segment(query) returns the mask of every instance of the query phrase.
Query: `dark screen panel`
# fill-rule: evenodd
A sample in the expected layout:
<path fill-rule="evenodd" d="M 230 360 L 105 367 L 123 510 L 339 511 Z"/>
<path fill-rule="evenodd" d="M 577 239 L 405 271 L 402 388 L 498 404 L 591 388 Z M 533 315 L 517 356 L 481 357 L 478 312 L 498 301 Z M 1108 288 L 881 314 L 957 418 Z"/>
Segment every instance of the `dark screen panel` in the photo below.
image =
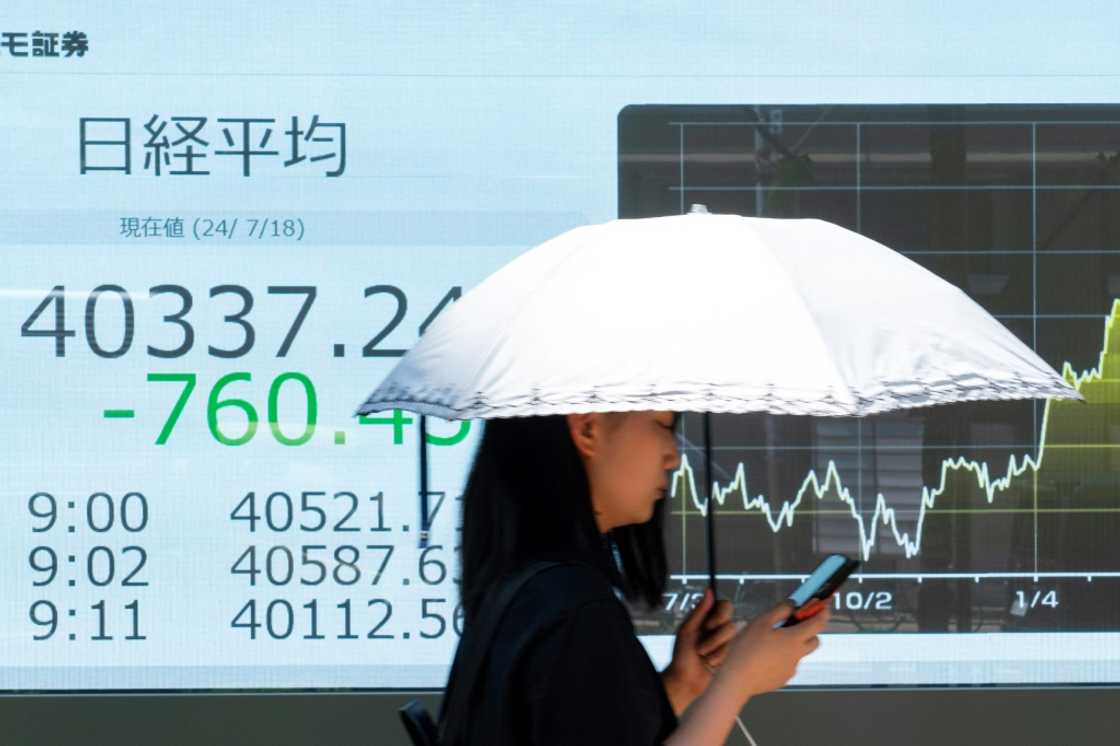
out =
<path fill-rule="evenodd" d="M 1120 397 L 1109 377 L 1120 364 L 1120 347 L 1109 335 L 1120 287 L 1120 107 L 1092 105 L 903 105 L 681 106 L 642 105 L 624 108 L 619 117 L 619 216 L 625 218 L 678 214 L 701 202 L 708 210 L 750 216 L 823 218 L 882 242 L 961 288 L 1056 368 L 1078 382 L 1090 403 L 1009 402 L 950 405 L 866 418 L 822 419 L 759 415 L 713 415 L 714 475 L 724 486 L 744 467 L 751 496 L 762 494 L 774 512 L 802 497 L 791 524 L 773 525 L 761 510 L 731 498 L 717 510 L 717 554 L 722 590 L 746 616 L 782 597 L 828 552 L 843 552 L 866 561 L 853 594 L 838 601 L 832 631 L 856 633 L 1077 632 L 1116 630 L 1120 612 Z M 703 497 L 682 490 L 674 494 L 667 536 L 678 598 L 659 613 L 638 614 L 641 629 L 668 633 L 705 581 Z M 682 448 L 697 476 L 703 471 L 700 415 L 685 417 Z M 823 482 L 834 479 L 820 496 L 804 486 L 810 473 Z M 839 499 L 841 486 L 852 494 L 852 509 Z M 1061 684 L 1060 667 L 1040 675 Z M 1104 364 L 1104 380 L 1087 375 Z"/>

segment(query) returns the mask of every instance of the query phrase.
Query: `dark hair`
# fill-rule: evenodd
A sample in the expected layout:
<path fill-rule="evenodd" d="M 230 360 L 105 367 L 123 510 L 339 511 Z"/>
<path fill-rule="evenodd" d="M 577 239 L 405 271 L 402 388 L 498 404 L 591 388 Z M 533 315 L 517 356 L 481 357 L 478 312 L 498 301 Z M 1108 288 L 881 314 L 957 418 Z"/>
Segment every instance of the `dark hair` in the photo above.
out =
<path fill-rule="evenodd" d="M 663 533 L 663 499 L 658 501 L 650 521 L 614 528 L 604 538 L 594 520 L 587 472 L 568 430 L 565 414 L 524 417 L 487 419 L 468 477 L 462 501 L 461 594 L 464 614 L 468 624 L 478 610 L 484 595 L 495 583 L 533 557 L 565 557 L 583 559 L 601 567 L 629 601 L 644 601 L 651 609 L 660 603 L 667 579 L 667 562 Z"/>

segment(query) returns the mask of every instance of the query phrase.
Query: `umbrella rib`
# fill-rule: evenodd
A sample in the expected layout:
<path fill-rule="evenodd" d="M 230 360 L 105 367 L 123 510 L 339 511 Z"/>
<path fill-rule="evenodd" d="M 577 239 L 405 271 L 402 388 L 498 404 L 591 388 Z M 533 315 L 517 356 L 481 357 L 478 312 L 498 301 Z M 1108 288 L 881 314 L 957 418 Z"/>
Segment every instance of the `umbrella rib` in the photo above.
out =
<path fill-rule="evenodd" d="M 816 335 L 816 342 L 827 352 L 823 357 L 832 370 L 837 380 L 841 381 L 847 393 L 853 402 L 853 409 L 858 413 L 862 407 L 859 396 L 853 391 L 847 381 L 836 366 L 828 350 L 824 335 L 803 294 L 791 276 L 787 268 L 771 250 L 771 258 L 778 267 L 782 276 L 786 279 L 788 285 L 793 293 L 800 299 L 805 310 L 805 314 Z M 757 234 L 757 230 L 752 226 L 751 230 Z"/>
<path fill-rule="evenodd" d="M 543 285 L 545 280 L 552 277 L 566 266 L 573 258 L 584 253 L 594 244 L 590 241 L 584 241 L 569 250 L 567 254 L 553 264 L 541 278 L 538 282 L 538 286 Z M 482 356 L 470 379 L 473 388 L 478 382 L 482 372 L 493 358 L 495 352 L 499 345 L 501 338 L 496 334 L 485 355 Z M 514 313 L 506 315 L 509 320 L 509 336 L 512 336 L 519 321 L 523 319 L 528 308 L 532 305 L 538 294 L 527 291 L 525 300 Z M 481 400 L 481 391 L 475 391 L 475 401 Z"/>

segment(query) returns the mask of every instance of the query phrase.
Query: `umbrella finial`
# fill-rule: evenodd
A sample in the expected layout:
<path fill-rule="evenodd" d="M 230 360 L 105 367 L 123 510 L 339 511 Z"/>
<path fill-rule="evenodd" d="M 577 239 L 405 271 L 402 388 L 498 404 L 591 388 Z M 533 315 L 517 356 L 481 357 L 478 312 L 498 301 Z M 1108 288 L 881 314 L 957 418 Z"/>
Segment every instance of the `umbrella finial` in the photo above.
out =
<path fill-rule="evenodd" d="M 698 203 L 691 203 L 689 214 L 710 214 L 705 204 Z"/>

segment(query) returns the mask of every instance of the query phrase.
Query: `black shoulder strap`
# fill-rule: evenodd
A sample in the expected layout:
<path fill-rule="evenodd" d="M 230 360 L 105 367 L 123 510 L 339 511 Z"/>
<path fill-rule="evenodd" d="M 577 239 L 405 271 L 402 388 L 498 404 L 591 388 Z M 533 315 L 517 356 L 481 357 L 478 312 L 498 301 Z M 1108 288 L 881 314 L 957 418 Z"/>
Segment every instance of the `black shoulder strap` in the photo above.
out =
<path fill-rule="evenodd" d="M 562 562 L 534 560 L 518 572 L 507 582 L 498 587 L 496 596 L 492 602 L 486 603 L 478 618 L 468 628 L 469 642 L 466 636 L 461 641 L 452 670 L 454 686 L 447 694 L 448 698 L 441 710 L 439 721 L 439 743 L 443 746 L 456 746 L 470 715 L 470 696 L 477 691 L 476 680 L 497 632 L 499 623 L 518 592 L 533 577 L 544 570 L 563 564 Z"/>

